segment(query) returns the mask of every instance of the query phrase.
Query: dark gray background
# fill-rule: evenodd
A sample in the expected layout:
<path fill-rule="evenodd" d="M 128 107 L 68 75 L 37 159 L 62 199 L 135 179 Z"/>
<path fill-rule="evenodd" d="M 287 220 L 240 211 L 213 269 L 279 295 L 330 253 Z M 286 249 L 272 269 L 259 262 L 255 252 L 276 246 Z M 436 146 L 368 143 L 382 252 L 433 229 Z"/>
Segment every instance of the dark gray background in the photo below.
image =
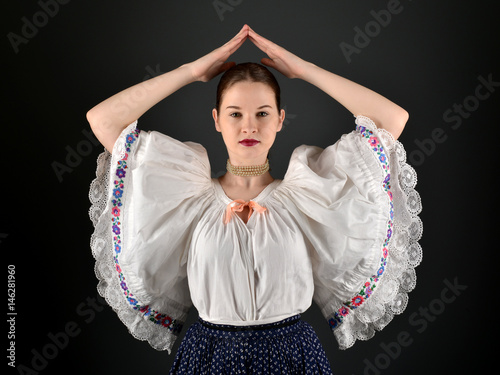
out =
<path fill-rule="evenodd" d="M 232 8 L 219 16 L 212 1 L 66 1 L 44 18 L 36 1 L 10 2 L 4 14 L 3 31 L 4 120 L 2 127 L 3 205 L 0 224 L 0 248 L 8 263 L 16 265 L 16 364 L 30 367 L 35 354 L 45 349 L 53 357 L 39 374 L 167 373 L 186 330 L 198 315 L 194 307 L 171 355 L 151 349 L 148 344 L 134 339 L 110 308 L 88 302 L 97 297 L 94 262 L 88 245 L 93 228 L 88 216 L 88 187 L 95 175 L 96 159 L 103 146 L 91 144 L 83 132 L 90 130 L 84 113 L 96 104 L 119 91 L 143 80 L 148 74 L 166 72 L 203 55 L 228 41 L 246 22 L 264 36 L 301 57 L 383 94 L 407 110 L 411 115 L 401 139 L 419 176 L 417 188 L 423 200 L 423 261 L 417 269 L 418 285 L 411 294 L 407 310 L 369 341 L 359 341 L 347 351 L 340 351 L 325 321 L 314 303 L 302 317 L 314 327 L 325 349 L 335 374 L 429 374 L 478 372 L 486 367 L 495 346 L 486 340 L 494 337 L 491 309 L 498 294 L 492 275 L 497 272 L 492 242 L 497 195 L 494 188 L 498 157 L 495 153 L 497 126 L 493 110 L 498 108 L 498 86 L 479 90 L 483 99 L 473 99 L 481 77 L 499 82 L 498 62 L 492 54 L 498 48 L 497 17 L 490 2 L 400 0 L 401 13 L 393 14 L 388 25 L 375 32 L 369 43 L 347 61 L 339 45 L 343 42 L 354 45 L 355 27 L 363 29 L 374 19 L 370 12 L 387 8 L 388 1 L 278 1 L 220 0 Z M 303 143 L 326 147 L 355 127 L 350 113 L 323 92 L 303 81 L 290 80 L 276 73 L 282 88 L 282 100 L 289 117 L 270 154 L 273 178 L 283 178 L 292 150 Z M 161 131 L 179 140 L 201 142 L 208 151 L 214 177 L 224 171 L 227 154 L 220 133 L 216 133 L 211 116 L 218 78 L 208 83 L 196 83 L 181 89 L 138 120 L 140 129 Z M 383 361 L 383 344 L 394 343 L 402 332 L 407 332 L 412 342 L 387 363 Z M 33 22 L 34 15 L 41 27 L 15 49 L 7 37 L 10 32 L 22 36 L 24 17 Z M 259 61 L 264 54 L 248 41 L 233 57 L 236 62 Z M 56 353 L 49 351 L 50 335 L 62 332 L 68 324 L 77 331 Z M 446 280 L 467 286 L 451 303 L 439 303 Z M 73 160 L 72 170 L 58 177 L 53 168 L 54 162 L 65 164 L 69 151 L 78 149 L 86 155 Z M 442 115 L 465 104 L 460 124 Z M 430 148 L 417 158 L 420 140 Z M 367 371 L 367 362 L 387 368 Z M 441 134 L 433 148 L 429 140 L 433 134 Z M 431 309 L 427 318 L 422 318 L 422 309 Z"/>

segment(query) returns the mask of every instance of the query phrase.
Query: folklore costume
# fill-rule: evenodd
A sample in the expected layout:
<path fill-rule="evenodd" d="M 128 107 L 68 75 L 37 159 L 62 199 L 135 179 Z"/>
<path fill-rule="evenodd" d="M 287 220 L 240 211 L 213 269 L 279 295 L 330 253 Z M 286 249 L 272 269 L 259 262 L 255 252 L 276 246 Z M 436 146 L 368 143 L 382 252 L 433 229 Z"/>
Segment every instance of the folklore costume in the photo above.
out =
<path fill-rule="evenodd" d="M 422 251 L 418 242 L 422 233 L 420 196 L 415 190 L 416 172 L 406 162 L 406 153 L 401 143 L 367 117 L 357 116 L 355 129 L 324 149 L 316 146 L 302 145 L 294 149 L 284 179 L 276 179 L 254 198 L 248 201 L 229 199 L 217 178 L 212 178 L 206 149 L 198 143 L 180 141 L 156 131 L 139 131 L 136 121 L 123 130 L 111 154 L 107 150 L 98 157 L 97 177 L 92 183 L 90 216 L 95 228 L 90 243 L 95 258 L 99 292 L 113 308 L 135 338 L 148 341 L 153 348 L 170 352 L 182 330 L 188 313 L 193 305 L 199 313 L 198 321 L 188 328 L 170 373 L 236 373 L 240 372 L 271 373 L 330 373 L 328 361 L 311 326 L 299 318 L 315 301 L 342 350 L 352 346 L 357 339 L 368 340 L 405 309 L 410 291 L 415 287 L 416 277 L 414 269 L 421 261 Z M 247 224 L 234 211 L 245 205 L 250 207 Z"/>

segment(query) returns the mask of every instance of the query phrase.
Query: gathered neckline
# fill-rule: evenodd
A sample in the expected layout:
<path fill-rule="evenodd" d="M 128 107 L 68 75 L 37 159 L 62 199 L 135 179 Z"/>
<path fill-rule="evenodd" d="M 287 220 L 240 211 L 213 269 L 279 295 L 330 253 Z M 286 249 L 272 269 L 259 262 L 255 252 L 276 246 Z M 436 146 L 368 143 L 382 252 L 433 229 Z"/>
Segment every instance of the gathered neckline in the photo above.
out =
<path fill-rule="evenodd" d="M 271 183 L 266 186 L 258 195 L 250 200 L 258 203 L 264 201 L 269 195 L 282 181 L 282 179 L 275 179 Z M 212 178 L 213 184 L 214 184 L 214 188 L 218 196 L 222 201 L 226 205 L 234 201 L 230 199 L 225 192 L 220 182 L 217 178 Z"/>

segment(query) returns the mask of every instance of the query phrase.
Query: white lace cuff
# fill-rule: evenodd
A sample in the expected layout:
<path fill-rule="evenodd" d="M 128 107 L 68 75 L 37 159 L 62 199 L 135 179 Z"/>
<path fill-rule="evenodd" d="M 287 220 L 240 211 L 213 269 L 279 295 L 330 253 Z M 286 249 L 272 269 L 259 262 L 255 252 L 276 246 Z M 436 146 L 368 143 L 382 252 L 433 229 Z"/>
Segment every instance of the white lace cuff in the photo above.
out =
<path fill-rule="evenodd" d="M 394 315 L 401 314 L 407 306 L 408 294 L 416 285 L 415 267 L 419 265 L 422 259 L 422 250 L 418 242 L 422 235 L 423 227 L 418 215 L 422 208 L 420 196 L 415 189 L 417 178 L 415 170 L 406 163 L 406 153 L 402 144 L 394 139 L 390 133 L 385 130 L 377 128 L 371 119 L 359 115 L 356 119 L 356 130 L 360 135 L 383 171 L 384 179 L 380 181 L 380 187 L 388 196 L 387 233 L 384 243 L 380 245 L 380 262 L 378 270 L 362 285 L 359 291 L 349 300 L 342 303 L 335 312 L 325 316 L 339 344 L 340 349 L 346 349 L 352 346 L 357 339 L 367 340 L 373 337 L 376 330 L 382 330 L 392 319 Z"/>
<path fill-rule="evenodd" d="M 91 237 L 91 245 L 92 253 L 96 261 L 95 266 L 95 272 L 99 282 L 97 288 L 99 293 L 114 310 L 133 336 L 137 339 L 149 342 L 152 347 L 158 350 L 167 350 L 170 355 L 174 343 L 178 337 L 187 316 L 187 309 L 173 302 L 169 306 L 170 314 L 160 313 L 148 305 L 141 304 L 131 290 L 120 267 L 119 259 L 122 243 L 120 237 L 122 233 L 120 211 L 122 193 L 125 197 L 127 163 L 130 162 L 134 142 L 138 139 L 140 130 L 136 129 L 136 121 L 125 129 L 115 143 L 112 155 L 106 150 L 98 156 L 96 177 L 91 183 L 89 197 L 91 204 L 89 215 L 94 227 L 94 232 Z"/>

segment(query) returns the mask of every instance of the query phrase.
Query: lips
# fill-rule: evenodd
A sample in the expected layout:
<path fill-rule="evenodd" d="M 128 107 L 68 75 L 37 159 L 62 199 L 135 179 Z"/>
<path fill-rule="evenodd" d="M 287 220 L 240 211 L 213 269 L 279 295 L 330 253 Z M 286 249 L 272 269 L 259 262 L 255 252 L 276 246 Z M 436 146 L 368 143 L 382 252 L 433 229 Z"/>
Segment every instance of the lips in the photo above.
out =
<path fill-rule="evenodd" d="M 239 143 L 246 146 L 251 146 L 255 145 L 259 143 L 259 141 L 252 139 L 246 139 L 239 142 Z"/>

